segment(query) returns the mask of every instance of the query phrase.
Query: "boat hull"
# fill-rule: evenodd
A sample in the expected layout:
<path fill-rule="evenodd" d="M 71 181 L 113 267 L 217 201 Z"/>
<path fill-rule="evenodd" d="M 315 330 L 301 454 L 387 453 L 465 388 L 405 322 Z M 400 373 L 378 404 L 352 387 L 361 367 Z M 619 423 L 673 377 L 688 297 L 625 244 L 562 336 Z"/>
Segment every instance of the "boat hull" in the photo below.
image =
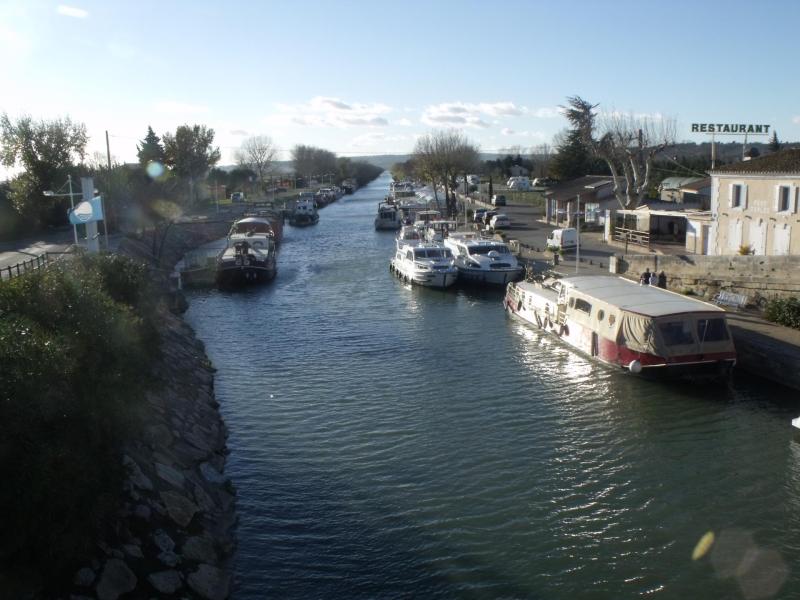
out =
<path fill-rule="evenodd" d="M 289 221 L 289 224 L 294 227 L 304 227 L 313 225 L 317 224 L 319 220 L 319 216 L 315 214 L 314 216 L 308 215 L 300 215 L 292 216 Z"/>
<path fill-rule="evenodd" d="M 444 289 L 453 286 L 456 282 L 458 278 L 458 271 L 454 268 L 443 270 L 424 271 L 409 269 L 404 265 L 393 259 L 390 266 L 391 271 L 399 278 L 405 282 L 426 287 Z"/>
<path fill-rule="evenodd" d="M 458 272 L 459 282 L 469 285 L 475 285 L 497 287 L 503 287 L 513 281 L 517 281 L 522 278 L 524 271 L 523 267 L 519 267 L 515 269 L 502 269 L 492 270 L 472 268 L 457 266 Z"/>
<path fill-rule="evenodd" d="M 735 353 L 727 352 L 712 354 L 696 354 L 667 357 L 635 351 L 615 341 L 603 337 L 590 328 L 567 318 L 560 324 L 553 310 L 547 311 L 544 307 L 555 308 L 550 297 L 542 297 L 538 303 L 524 303 L 515 299 L 507 294 L 504 300 L 505 308 L 511 316 L 560 339 L 572 348 L 601 363 L 628 371 L 649 379 L 688 379 L 698 381 L 708 381 L 729 375 L 736 362 Z"/>
<path fill-rule="evenodd" d="M 275 266 L 233 265 L 235 266 L 222 266 L 218 268 L 216 276 L 217 285 L 224 288 L 237 287 L 265 283 L 271 281 L 276 275 L 277 270 Z"/>

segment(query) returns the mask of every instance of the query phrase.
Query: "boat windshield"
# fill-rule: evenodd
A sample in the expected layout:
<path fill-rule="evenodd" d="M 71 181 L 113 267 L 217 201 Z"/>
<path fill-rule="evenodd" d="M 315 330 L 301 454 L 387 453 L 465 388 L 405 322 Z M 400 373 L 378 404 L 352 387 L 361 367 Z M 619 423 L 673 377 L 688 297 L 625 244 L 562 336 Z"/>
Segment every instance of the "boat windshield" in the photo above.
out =
<path fill-rule="evenodd" d="M 425 258 L 432 259 L 452 258 L 452 254 L 450 250 L 446 248 L 417 248 L 414 255 L 416 260 L 417 259 Z"/>
<path fill-rule="evenodd" d="M 509 254 L 509 250 L 506 246 L 498 244 L 492 245 L 485 245 L 473 246 L 469 248 L 469 253 L 472 255 L 485 255 L 492 251 L 494 251 L 500 254 Z"/>
<path fill-rule="evenodd" d="M 256 222 L 252 222 L 248 223 L 239 223 L 234 226 L 232 233 L 237 234 L 249 234 L 262 233 L 267 234 L 272 232 L 270 225 L 266 223 Z"/>

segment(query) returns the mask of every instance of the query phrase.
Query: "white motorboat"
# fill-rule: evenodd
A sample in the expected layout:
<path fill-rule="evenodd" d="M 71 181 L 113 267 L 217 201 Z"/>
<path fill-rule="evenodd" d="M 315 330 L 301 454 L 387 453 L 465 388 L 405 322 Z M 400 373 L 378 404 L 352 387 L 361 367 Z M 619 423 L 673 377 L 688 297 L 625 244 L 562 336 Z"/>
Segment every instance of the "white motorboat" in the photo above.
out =
<path fill-rule="evenodd" d="M 295 227 L 301 227 L 316 224 L 319 220 L 319 215 L 317 211 L 317 205 L 312 193 L 309 198 L 308 193 L 302 193 L 296 203 L 294 209 L 289 218 L 289 224 Z"/>
<path fill-rule="evenodd" d="M 227 247 L 217 256 L 217 283 L 223 287 L 268 281 L 274 278 L 277 270 L 275 237 L 271 222 L 268 218 L 250 217 L 235 221 L 229 233 Z"/>
<path fill-rule="evenodd" d="M 413 225 L 403 225 L 396 239 L 398 249 L 402 246 L 407 245 L 414 246 L 424 241 L 423 232 Z"/>
<path fill-rule="evenodd" d="M 455 260 L 455 264 L 459 272 L 459 280 L 468 283 L 489 286 L 505 286 L 508 282 L 520 280 L 524 273 L 524 267 L 518 263 L 516 258 L 504 242 L 493 239 L 481 238 L 477 232 L 451 232 L 443 241 L 444 245 L 452 250 Z"/>
<path fill-rule="evenodd" d="M 401 228 L 402 224 L 402 215 L 396 204 L 388 202 L 380 202 L 378 206 L 378 212 L 374 222 L 375 228 L 377 230 L 397 230 Z"/>
<path fill-rule="evenodd" d="M 438 243 L 419 242 L 415 245 L 403 244 L 398 240 L 398 247 L 390 265 L 390 270 L 403 281 L 428 287 L 445 288 L 452 286 L 457 280 L 458 274 L 451 251 L 442 244 Z"/>
<path fill-rule="evenodd" d="M 574 348 L 604 363 L 624 368 L 633 373 L 656 377 L 711 378 L 727 374 L 736 363 L 736 354 L 724 311 L 717 306 L 652 286 L 642 286 L 621 277 L 597 276 L 578 276 L 540 282 L 508 283 L 504 304 L 509 313 L 543 330 L 554 334 Z"/>

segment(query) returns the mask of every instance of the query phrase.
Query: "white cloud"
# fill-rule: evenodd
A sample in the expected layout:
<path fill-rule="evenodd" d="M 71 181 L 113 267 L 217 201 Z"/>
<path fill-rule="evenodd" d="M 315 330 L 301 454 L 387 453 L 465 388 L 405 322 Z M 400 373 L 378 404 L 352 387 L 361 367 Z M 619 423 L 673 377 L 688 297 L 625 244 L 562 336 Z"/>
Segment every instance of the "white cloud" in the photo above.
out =
<path fill-rule="evenodd" d="M 299 125 L 303 126 L 347 128 L 351 126 L 384 127 L 389 125 L 388 119 L 384 115 L 393 111 L 391 107 L 381 103 L 367 104 L 346 102 L 338 98 L 318 96 L 313 98 L 307 103 L 293 104 L 276 104 L 278 112 L 263 119 L 266 124 L 277 126 Z"/>
<path fill-rule="evenodd" d="M 795 115 L 792 119 L 792 122 L 795 124 L 800 124 L 800 115 L 796 116 Z"/>
<path fill-rule="evenodd" d="M 247 136 L 250 134 L 245 130 L 239 129 L 235 129 L 230 131 L 230 134 L 236 136 Z"/>
<path fill-rule="evenodd" d="M 386 142 L 395 142 L 406 141 L 410 139 L 408 136 L 402 135 L 388 135 L 382 132 L 368 132 L 352 139 L 350 143 L 352 147 L 357 148 L 371 147 L 377 145 L 385 146 Z"/>
<path fill-rule="evenodd" d="M 56 10 L 58 14 L 65 16 L 82 19 L 87 18 L 89 14 L 86 10 L 79 8 L 66 5 L 58 5 Z"/>
<path fill-rule="evenodd" d="M 613 119 L 632 119 L 639 120 L 660 121 L 664 119 L 664 117 L 660 112 L 648 113 L 636 113 L 629 111 L 624 111 L 610 110 L 608 111 L 601 111 L 598 113 L 601 117 Z"/>
<path fill-rule="evenodd" d="M 505 136 L 507 136 L 514 135 L 516 132 L 512 129 L 508 128 L 504 128 L 501 130 L 501 134 Z"/>
<path fill-rule="evenodd" d="M 507 117 L 524 115 L 528 110 L 524 107 L 518 106 L 509 101 L 486 103 L 470 103 L 458 102 L 442 103 L 426 107 L 421 118 L 422 123 L 436 127 L 441 125 L 480 128 L 486 128 L 490 125 L 481 117 Z"/>
<path fill-rule="evenodd" d="M 202 105 L 196 105 L 173 101 L 160 101 L 155 103 L 153 107 L 156 112 L 172 114 L 200 114 L 209 112 L 209 107 Z"/>
<path fill-rule="evenodd" d="M 402 118 L 395 122 L 396 125 L 404 127 L 408 127 L 413 126 L 413 122 L 410 119 L 406 118 Z"/>
<path fill-rule="evenodd" d="M 530 115 L 539 118 L 557 118 L 563 115 L 563 112 L 561 108 L 542 107 L 534 110 L 531 108 Z"/>

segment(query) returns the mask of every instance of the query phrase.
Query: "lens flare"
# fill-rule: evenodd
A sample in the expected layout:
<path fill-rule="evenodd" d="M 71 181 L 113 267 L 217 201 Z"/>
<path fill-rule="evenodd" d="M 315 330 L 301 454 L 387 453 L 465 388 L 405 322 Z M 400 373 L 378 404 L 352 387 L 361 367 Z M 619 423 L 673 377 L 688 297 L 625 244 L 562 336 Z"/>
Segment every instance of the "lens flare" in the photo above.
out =
<path fill-rule="evenodd" d="M 715 537 L 713 531 L 709 531 L 700 538 L 692 553 L 692 560 L 697 560 L 706 555 L 714 543 Z"/>
<path fill-rule="evenodd" d="M 160 162 L 152 161 L 147 164 L 146 170 L 147 174 L 153 179 L 156 179 L 161 176 L 164 172 L 164 166 Z"/>

